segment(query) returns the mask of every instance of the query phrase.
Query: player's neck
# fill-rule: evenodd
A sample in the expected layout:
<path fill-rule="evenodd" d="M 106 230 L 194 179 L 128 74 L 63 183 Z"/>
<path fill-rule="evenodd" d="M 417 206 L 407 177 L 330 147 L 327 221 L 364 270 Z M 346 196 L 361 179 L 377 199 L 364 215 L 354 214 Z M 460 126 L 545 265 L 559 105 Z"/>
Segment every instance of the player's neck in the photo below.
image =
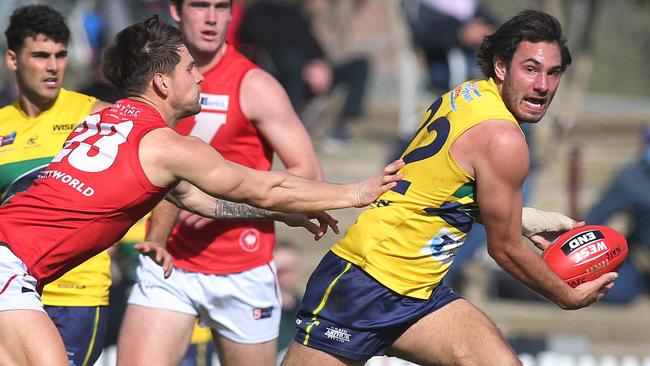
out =
<path fill-rule="evenodd" d="M 169 127 L 173 127 L 177 124 L 178 120 L 176 115 L 168 105 L 164 102 L 154 97 L 152 97 L 146 94 L 142 94 L 140 95 L 133 95 L 128 97 L 128 99 L 142 103 L 148 105 L 156 110 Z"/>
<path fill-rule="evenodd" d="M 53 106 L 57 99 L 55 98 L 51 100 L 43 101 L 38 101 L 39 98 L 35 96 L 31 98 L 28 94 L 21 93 L 18 98 L 18 102 L 23 112 L 31 118 L 35 118 L 39 116 L 43 113 L 48 110 Z"/>
<path fill-rule="evenodd" d="M 203 75 L 220 62 L 223 58 L 227 49 L 228 45 L 225 41 L 215 52 L 207 53 L 203 53 L 193 50 L 192 53 L 195 59 L 195 64 L 198 70 Z"/>

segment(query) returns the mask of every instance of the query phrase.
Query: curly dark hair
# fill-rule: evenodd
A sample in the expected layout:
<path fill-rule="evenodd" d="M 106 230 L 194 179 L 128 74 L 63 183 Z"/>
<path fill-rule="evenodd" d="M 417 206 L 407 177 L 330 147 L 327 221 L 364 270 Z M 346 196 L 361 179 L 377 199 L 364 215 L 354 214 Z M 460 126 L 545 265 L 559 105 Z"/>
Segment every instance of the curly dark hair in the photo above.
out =
<path fill-rule="evenodd" d="M 556 42 L 560 48 L 561 56 L 561 70 L 565 71 L 572 61 L 571 55 L 566 43 L 566 39 L 563 35 L 559 21 L 553 16 L 538 10 L 526 10 L 519 13 L 499 27 L 493 34 L 486 36 L 476 53 L 477 65 L 486 77 L 495 77 L 494 64 L 494 57 L 497 56 L 509 66 L 517 48 L 522 41 L 536 42 Z"/>
<path fill-rule="evenodd" d="M 70 32 L 68 27 L 65 22 L 65 18 L 56 10 L 46 5 L 28 5 L 15 9 L 10 18 L 10 22 L 5 32 L 8 48 L 16 53 L 23 47 L 25 39 L 29 37 L 34 38 L 41 34 L 56 42 L 67 45 L 70 37 Z"/>
<path fill-rule="evenodd" d="M 113 44 L 104 51 L 102 69 L 104 76 L 111 81 L 124 97 L 142 94 L 155 73 L 173 75 L 175 67 L 180 61 L 179 48 L 186 44 L 185 37 L 181 31 L 161 20 L 157 14 L 149 18 L 125 28 L 116 35 Z"/>

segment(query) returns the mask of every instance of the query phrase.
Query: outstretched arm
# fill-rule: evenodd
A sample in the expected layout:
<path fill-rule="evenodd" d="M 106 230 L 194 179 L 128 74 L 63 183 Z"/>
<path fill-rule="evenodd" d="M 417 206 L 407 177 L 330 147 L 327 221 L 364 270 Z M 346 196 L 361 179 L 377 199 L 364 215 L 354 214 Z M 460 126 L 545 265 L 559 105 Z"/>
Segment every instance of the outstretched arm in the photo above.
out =
<path fill-rule="evenodd" d="M 305 179 L 284 172 L 272 171 L 257 171 L 225 160 L 211 147 L 198 138 L 181 136 L 169 129 L 157 129 L 144 136 L 140 146 L 140 158 L 145 173 L 152 183 L 162 186 L 174 184 L 180 180 L 186 180 L 211 196 L 238 202 L 243 202 L 267 209 L 291 212 L 307 212 L 350 207 L 362 207 L 371 203 L 383 193 L 395 186 L 395 182 L 401 179 L 401 175 L 393 174 L 405 164 L 401 161 L 397 161 L 387 166 L 381 174 L 357 183 L 345 184 L 334 184 Z"/>
<path fill-rule="evenodd" d="M 166 200 L 181 208 L 201 216 L 217 219 L 230 219 L 273 220 L 273 211 L 252 206 L 247 204 L 228 201 L 210 196 L 186 181 L 182 181 L 166 196 Z"/>
<path fill-rule="evenodd" d="M 316 240 L 320 239 L 327 231 L 328 226 L 338 233 L 337 221 L 328 214 L 324 212 L 296 213 L 286 213 L 268 210 L 251 206 L 247 204 L 227 201 L 210 196 L 188 182 L 182 181 L 165 197 L 168 201 L 179 207 L 201 216 L 218 219 L 253 220 L 271 220 L 283 222 L 289 226 L 294 227 L 302 226 L 316 236 Z M 309 220 L 316 219 L 319 224 L 317 225 Z M 164 204 L 171 206 L 168 202 Z"/>

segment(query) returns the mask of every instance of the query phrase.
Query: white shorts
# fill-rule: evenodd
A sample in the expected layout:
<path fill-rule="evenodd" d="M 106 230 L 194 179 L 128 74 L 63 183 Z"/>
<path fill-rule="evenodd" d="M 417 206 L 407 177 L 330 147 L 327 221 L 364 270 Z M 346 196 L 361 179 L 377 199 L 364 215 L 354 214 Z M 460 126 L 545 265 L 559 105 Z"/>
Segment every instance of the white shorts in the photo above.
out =
<path fill-rule="evenodd" d="M 164 279 L 162 268 L 148 257 L 140 255 L 136 282 L 127 303 L 141 306 L 176 311 L 197 316 L 201 324 L 211 328 L 221 335 L 235 342 L 249 344 L 268 342 L 278 337 L 281 311 L 280 292 L 277 280 L 275 264 L 273 262 L 240 273 L 224 275 L 203 274 L 175 268 L 169 278 Z"/>
<path fill-rule="evenodd" d="M 27 267 L 6 245 L 0 244 L 0 311 L 13 310 L 37 310 L 45 312 L 40 296 L 36 290 L 37 280 L 32 276 L 27 273 Z"/>

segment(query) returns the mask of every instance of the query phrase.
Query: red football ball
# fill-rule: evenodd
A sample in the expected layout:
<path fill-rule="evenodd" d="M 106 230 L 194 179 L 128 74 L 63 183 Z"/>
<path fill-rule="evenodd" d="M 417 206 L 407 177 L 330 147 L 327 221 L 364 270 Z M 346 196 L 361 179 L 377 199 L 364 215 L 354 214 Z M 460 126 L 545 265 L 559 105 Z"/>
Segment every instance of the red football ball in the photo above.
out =
<path fill-rule="evenodd" d="M 628 253 L 627 243 L 623 235 L 610 227 L 593 225 L 588 225 L 568 231 L 559 236 L 543 253 L 542 257 L 550 268 L 571 286 L 575 287 L 585 282 L 593 280 L 608 272 L 616 271 L 624 262 Z"/>

